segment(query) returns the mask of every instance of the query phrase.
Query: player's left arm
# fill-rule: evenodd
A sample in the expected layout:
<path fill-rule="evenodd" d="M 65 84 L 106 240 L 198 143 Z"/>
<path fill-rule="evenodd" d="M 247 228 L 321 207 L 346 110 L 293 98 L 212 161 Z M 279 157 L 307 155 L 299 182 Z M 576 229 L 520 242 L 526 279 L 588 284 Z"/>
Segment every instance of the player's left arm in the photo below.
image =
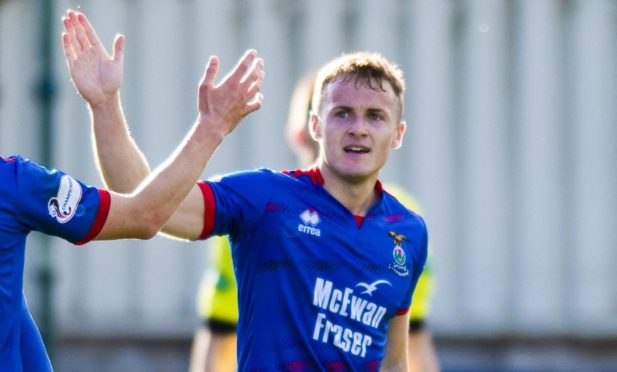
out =
<path fill-rule="evenodd" d="M 396 315 L 390 320 L 388 329 L 385 353 L 381 366 L 381 371 L 408 371 L 407 347 L 408 327 L 408 314 Z"/>

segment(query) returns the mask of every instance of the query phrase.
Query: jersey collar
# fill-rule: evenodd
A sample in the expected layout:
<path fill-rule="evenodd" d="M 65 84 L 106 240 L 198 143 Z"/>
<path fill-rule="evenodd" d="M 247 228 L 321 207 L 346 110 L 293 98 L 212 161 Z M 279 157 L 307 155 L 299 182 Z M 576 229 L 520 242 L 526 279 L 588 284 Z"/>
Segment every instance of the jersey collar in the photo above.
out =
<path fill-rule="evenodd" d="M 303 176 L 308 176 L 311 180 L 313 184 L 323 186 L 324 184 L 324 179 L 319 169 L 316 165 L 315 167 L 306 169 L 298 169 L 290 171 L 284 171 L 283 174 L 288 174 L 292 176 L 297 178 Z M 375 186 L 375 188 L 380 196 L 383 194 L 383 187 L 381 181 L 377 180 Z"/>
<path fill-rule="evenodd" d="M 16 156 L 14 156 L 4 157 L 0 156 L 0 161 L 2 161 L 6 163 L 8 163 L 12 162 L 16 160 Z"/>

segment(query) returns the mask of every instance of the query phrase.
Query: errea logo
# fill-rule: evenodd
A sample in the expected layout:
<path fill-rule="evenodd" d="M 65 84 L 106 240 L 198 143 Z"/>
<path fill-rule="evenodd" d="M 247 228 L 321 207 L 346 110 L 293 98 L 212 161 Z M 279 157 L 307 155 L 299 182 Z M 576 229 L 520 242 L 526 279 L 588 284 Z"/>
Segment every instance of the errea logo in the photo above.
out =
<path fill-rule="evenodd" d="M 300 213 L 300 217 L 304 224 L 308 225 L 309 224 L 313 226 L 315 226 L 320 223 L 320 218 L 318 212 L 316 211 L 311 211 L 310 209 L 306 209 L 301 215 Z"/>
<path fill-rule="evenodd" d="M 321 234 L 321 230 L 315 227 L 320 223 L 321 220 L 317 211 L 308 209 L 303 212 L 299 216 L 302 222 L 302 223 L 298 225 L 298 231 L 309 235 L 318 236 L 318 238 Z"/>

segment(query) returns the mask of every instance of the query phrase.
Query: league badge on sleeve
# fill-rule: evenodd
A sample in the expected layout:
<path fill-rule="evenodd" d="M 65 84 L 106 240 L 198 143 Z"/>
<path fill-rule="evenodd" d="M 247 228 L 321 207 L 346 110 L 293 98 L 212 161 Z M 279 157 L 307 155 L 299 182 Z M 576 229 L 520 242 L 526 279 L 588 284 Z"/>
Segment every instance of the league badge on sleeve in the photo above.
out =
<path fill-rule="evenodd" d="M 63 224 L 71 220 L 75 213 L 82 196 L 82 189 L 80 184 L 75 179 L 68 175 L 63 175 L 60 181 L 60 185 L 58 189 L 57 196 L 49 199 L 48 208 L 50 216 L 56 219 L 59 223 Z"/>
<path fill-rule="evenodd" d="M 402 247 L 403 242 L 408 240 L 404 235 L 400 235 L 393 231 L 389 231 L 388 233 L 394 240 L 394 245 L 393 254 L 394 262 L 389 265 L 389 269 L 393 271 L 398 275 L 403 277 L 409 275 L 409 272 L 406 265 L 406 257 L 404 249 Z"/>

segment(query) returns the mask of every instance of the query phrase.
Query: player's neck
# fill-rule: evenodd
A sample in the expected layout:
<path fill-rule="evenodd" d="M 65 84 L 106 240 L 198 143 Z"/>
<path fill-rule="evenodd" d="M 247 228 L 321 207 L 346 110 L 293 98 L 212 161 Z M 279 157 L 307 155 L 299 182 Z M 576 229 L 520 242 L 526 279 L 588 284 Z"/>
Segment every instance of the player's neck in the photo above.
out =
<path fill-rule="evenodd" d="M 329 167 L 321 165 L 319 168 L 324 181 L 323 187 L 336 199 L 348 209 L 353 214 L 357 216 L 365 216 L 370 208 L 376 203 L 379 198 L 378 192 L 375 187 L 377 182 L 377 174 L 372 177 L 368 177 L 362 180 L 348 180 L 332 171 Z"/>

